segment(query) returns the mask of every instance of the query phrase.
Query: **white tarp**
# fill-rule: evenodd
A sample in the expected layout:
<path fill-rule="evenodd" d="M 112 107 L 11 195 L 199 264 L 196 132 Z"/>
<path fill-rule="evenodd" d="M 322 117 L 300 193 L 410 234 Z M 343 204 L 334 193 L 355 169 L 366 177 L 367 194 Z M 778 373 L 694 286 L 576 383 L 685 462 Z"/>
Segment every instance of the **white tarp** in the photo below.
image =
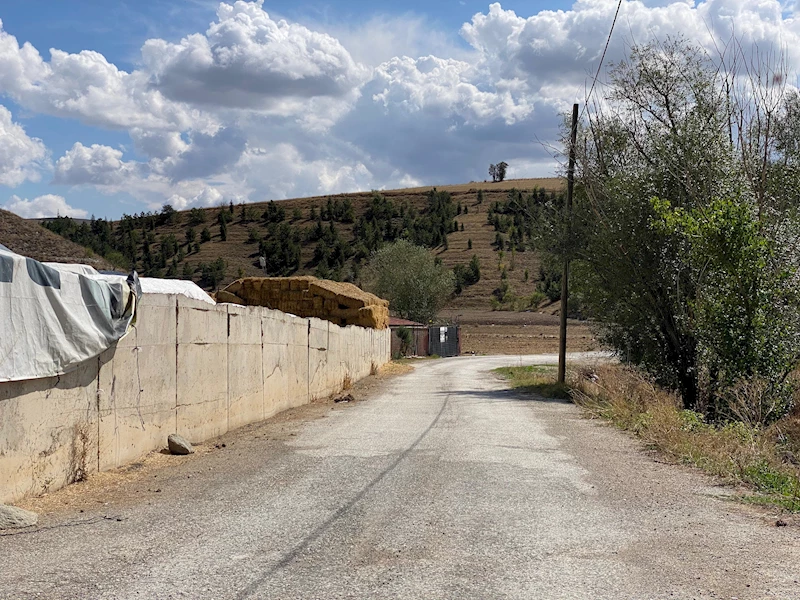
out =
<path fill-rule="evenodd" d="M 169 294 L 180 295 L 211 304 L 216 304 L 212 297 L 192 281 L 143 277 L 139 277 L 142 294 Z M 58 270 L 82 274 L 100 280 L 113 282 L 124 281 L 127 276 L 99 272 L 90 266 L 79 264 L 43 263 Z"/>
<path fill-rule="evenodd" d="M 114 282 L 98 280 L 83 269 L 58 268 L 15 254 L 0 244 L 0 381 L 13 381 L 61 375 L 77 367 L 80 363 L 97 356 L 126 334 L 135 317 L 138 297 L 141 293 L 135 273 L 127 279 L 121 278 Z"/>

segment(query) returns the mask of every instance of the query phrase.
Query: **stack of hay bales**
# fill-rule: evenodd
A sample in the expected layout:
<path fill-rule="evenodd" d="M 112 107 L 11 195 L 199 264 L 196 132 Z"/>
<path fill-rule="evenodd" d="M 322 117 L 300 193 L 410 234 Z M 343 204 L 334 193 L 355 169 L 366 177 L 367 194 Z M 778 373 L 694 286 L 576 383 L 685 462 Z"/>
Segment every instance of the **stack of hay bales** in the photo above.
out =
<path fill-rule="evenodd" d="M 237 280 L 216 294 L 216 301 L 222 303 L 233 303 L 252 306 L 262 306 L 304 317 L 314 317 L 327 320 L 340 325 L 354 325 L 378 329 L 386 329 L 389 324 L 388 301 L 366 292 L 352 284 L 318 279 L 310 275 L 284 278 L 246 278 Z"/>

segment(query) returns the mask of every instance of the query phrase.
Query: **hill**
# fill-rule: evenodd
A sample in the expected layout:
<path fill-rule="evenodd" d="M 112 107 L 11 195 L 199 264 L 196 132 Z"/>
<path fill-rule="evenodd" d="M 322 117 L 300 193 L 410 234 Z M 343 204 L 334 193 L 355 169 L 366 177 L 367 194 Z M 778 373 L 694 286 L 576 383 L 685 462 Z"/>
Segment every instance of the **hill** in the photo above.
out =
<path fill-rule="evenodd" d="M 160 212 L 126 216 L 114 223 L 102 221 L 80 222 L 67 218 L 51 219 L 45 226 L 77 243 L 91 248 L 122 269 L 134 266 L 144 275 L 193 279 L 209 290 L 241 277 L 262 275 L 258 256 L 267 257 L 267 275 L 315 274 L 322 277 L 359 282 L 359 271 L 371 252 L 384 243 L 402 236 L 427 247 L 449 268 L 468 264 L 474 254 L 481 265 L 481 281 L 465 288 L 453 302 L 454 309 L 491 309 L 493 292 L 501 287 L 503 273 L 507 282 L 506 298 L 532 295 L 539 277 L 539 263 L 535 254 L 525 249 L 523 223 L 512 221 L 513 216 L 495 215 L 493 224 L 488 217 L 513 194 L 554 192 L 562 187 L 561 179 L 530 179 L 493 183 L 476 183 L 430 188 L 419 188 L 346 194 L 218 207 L 177 212 L 168 207 Z M 506 238 L 501 251 L 497 236 Z"/>
<path fill-rule="evenodd" d="M 557 352 L 558 303 L 549 305 L 537 288 L 540 281 L 539 258 L 527 248 L 531 205 L 563 188 L 562 180 L 550 178 L 443 186 L 436 188 L 418 188 L 334 195 L 176 212 L 167 207 L 160 212 L 125 216 L 117 222 L 94 221 L 81 223 L 64 217 L 51 220 L 45 226 L 81 245 L 92 248 L 122 270 L 134 266 L 144 275 L 192 279 L 207 289 L 223 286 L 238 277 L 263 275 L 258 256 L 267 257 L 266 275 L 314 274 L 329 278 L 359 282 L 360 269 L 371 251 L 387 241 L 403 236 L 426 247 L 449 268 L 468 265 L 473 255 L 478 257 L 482 277 L 453 298 L 441 317 L 462 323 L 464 352 L 521 354 Z M 571 321 L 567 346 L 571 352 L 598 348 L 586 322 Z M 526 308 L 528 312 L 501 312 L 496 308 Z"/>
<path fill-rule="evenodd" d="M 87 248 L 74 243 L 46 229 L 34 221 L 28 221 L 10 212 L 0 209 L 0 243 L 16 253 L 41 261 L 67 263 L 78 263 L 87 264 L 99 270 L 112 269 L 111 264 Z"/>

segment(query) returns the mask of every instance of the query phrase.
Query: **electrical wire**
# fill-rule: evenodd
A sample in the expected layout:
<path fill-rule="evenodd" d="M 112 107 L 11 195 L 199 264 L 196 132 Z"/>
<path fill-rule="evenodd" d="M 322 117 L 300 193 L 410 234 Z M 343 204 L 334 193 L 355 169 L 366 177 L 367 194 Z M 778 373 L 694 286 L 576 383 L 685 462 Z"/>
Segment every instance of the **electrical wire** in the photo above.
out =
<path fill-rule="evenodd" d="M 623 0 L 619 0 L 611 26 L 596 72 L 592 85 L 588 94 L 579 118 L 579 121 L 585 111 L 591 97 L 594 91 L 607 51 L 609 47 L 614 28 L 617 21 L 621 6 Z"/>

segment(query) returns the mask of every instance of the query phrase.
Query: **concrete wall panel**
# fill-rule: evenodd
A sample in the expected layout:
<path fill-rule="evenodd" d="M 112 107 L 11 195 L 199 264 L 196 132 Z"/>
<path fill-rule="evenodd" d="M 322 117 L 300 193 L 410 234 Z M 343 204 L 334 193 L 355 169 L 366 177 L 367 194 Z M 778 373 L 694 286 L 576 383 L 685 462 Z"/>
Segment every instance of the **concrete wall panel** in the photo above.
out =
<path fill-rule="evenodd" d="M 261 311 L 258 307 L 244 307 L 228 304 L 228 392 L 229 396 L 228 413 L 228 428 L 233 429 L 265 419 L 265 404 L 263 391 L 262 336 Z"/>
<path fill-rule="evenodd" d="M 97 376 L 99 359 L 91 359 L 69 374 L 57 377 L 0 384 L 0 502 L 10 502 L 25 495 L 42 493 L 81 479 L 97 469 Z"/>
<path fill-rule="evenodd" d="M 57 488 L 94 471 L 119 467 L 165 445 L 167 436 L 175 431 L 196 443 L 222 434 L 230 429 L 257 422 L 276 413 L 340 391 L 347 376 L 353 383 L 390 359 L 390 332 L 350 326 L 345 328 L 317 319 L 304 319 L 266 308 L 208 304 L 173 295 L 148 295 L 143 298 L 135 329 L 108 351 L 63 377 L 0 384 L 0 502 L 11 502 L 23 496 Z"/>

